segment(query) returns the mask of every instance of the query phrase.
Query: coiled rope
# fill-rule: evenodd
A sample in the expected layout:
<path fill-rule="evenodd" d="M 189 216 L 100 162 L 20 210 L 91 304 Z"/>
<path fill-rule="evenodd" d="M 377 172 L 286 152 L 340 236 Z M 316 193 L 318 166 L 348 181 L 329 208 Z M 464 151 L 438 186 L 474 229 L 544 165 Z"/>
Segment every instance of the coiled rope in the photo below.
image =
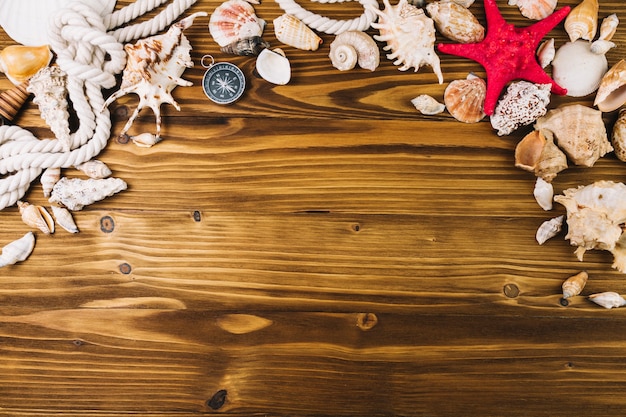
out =
<path fill-rule="evenodd" d="M 24 196 L 33 181 L 47 168 L 67 168 L 78 165 L 93 158 L 103 150 L 111 134 L 111 120 L 109 110 L 103 107 L 105 102 L 102 90 L 113 88 L 117 82 L 115 76 L 123 71 L 126 61 L 123 43 L 155 34 L 168 26 L 197 0 L 174 0 L 162 11 L 150 20 L 121 28 L 117 28 L 164 4 L 168 0 L 137 0 L 136 2 L 104 17 L 82 2 L 73 2 L 50 18 L 50 47 L 57 57 L 56 63 L 67 75 L 67 91 L 79 122 L 77 130 L 71 135 L 71 143 L 68 150 L 58 139 L 38 139 L 30 131 L 14 125 L 0 126 L 0 206 L 0 210 L 13 205 Z"/>

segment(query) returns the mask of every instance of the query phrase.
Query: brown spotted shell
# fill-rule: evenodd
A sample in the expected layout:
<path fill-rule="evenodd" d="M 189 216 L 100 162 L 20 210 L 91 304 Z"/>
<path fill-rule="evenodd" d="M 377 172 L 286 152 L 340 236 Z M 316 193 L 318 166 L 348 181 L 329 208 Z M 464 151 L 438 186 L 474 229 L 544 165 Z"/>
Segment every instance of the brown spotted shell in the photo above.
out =
<path fill-rule="evenodd" d="M 444 103 L 449 113 L 456 119 L 465 123 L 477 123 L 485 117 L 484 108 L 484 102 L 486 95 L 486 84 L 484 80 L 470 73 L 467 78 L 463 80 L 453 80 L 447 87 L 444 92 Z"/>

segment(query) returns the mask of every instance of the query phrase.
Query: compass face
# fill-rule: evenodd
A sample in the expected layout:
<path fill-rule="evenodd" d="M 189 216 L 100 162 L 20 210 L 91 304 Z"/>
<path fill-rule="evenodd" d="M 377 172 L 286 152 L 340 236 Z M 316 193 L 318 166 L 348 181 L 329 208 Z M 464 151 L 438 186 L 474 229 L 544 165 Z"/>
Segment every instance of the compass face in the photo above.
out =
<path fill-rule="evenodd" d="M 219 104 L 229 104 L 234 102 L 241 97 L 245 88 L 245 78 L 243 73 L 236 65 L 225 62 L 213 64 L 205 73 L 203 79 L 203 89 L 208 98 Z"/>

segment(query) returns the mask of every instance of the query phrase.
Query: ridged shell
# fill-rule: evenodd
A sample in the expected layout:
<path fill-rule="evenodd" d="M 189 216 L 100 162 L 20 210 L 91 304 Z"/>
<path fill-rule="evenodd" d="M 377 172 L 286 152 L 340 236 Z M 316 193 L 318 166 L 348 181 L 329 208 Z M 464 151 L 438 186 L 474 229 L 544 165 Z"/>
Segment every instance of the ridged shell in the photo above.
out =
<path fill-rule="evenodd" d="M 14 85 L 18 85 L 28 80 L 40 70 L 48 65 L 52 59 L 53 55 L 48 45 L 34 46 L 12 45 L 0 50 L 0 69 Z"/>
<path fill-rule="evenodd" d="M 499 101 L 490 119 L 492 127 L 497 130 L 497 134 L 500 136 L 508 135 L 520 127 L 530 124 L 542 116 L 547 112 L 547 107 L 550 101 L 551 84 L 537 84 L 522 80 L 511 83 L 507 88 L 506 93 Z"/>
<path fill-rule="evenodd" d="M 564 27 L 569 37 L 571 42 L 581 39 L 592 41 L 596 34 L 597 29 L 599 5 L 598 0 L 582 0 L 582 2 L 572 9 L 566 18 L 564 23 Z"/>
<path fill-rule="evenodd" d="M 21 109 L 28 99 L 29 98 L 29 94 L 27 90 L 27 81 L 10 89 L 6 90 L 0 94 L 0 116 L 6 121 L 10 122 L 14 120 Z"/>
<path fill-rule="evenodd" d="M 535 199 L 541 208 L 547 211 L 551 210 L 553 206 L 552 201 L 553 203 L 554 189 L 552 183 L 545 181 L 541 177 L 537 177 L 533 193 Z"/>
<path fill-rule="evenodd" d="M 601 81 L 595 97 L 594 104 L 601 112 L 609 112 L 617 109 L 626 103 L 626 62 L 623 58 L 615 64 L 603 77 Z"/>
<path fill-rule="evenodd" d="M 567 155 L 574 164 L 587 167 L 591 167 L 601 157 L 614 150 L 608 140 L 606 129 L 602 117 L 602 112 L 580 104 L 573 104 L 549 110 L 546 115 L 538 119 L 535 125 L 535 129 L 540 131 L 547 137 L 554 135 L 557 144 Z"/>
<path fill-rule="evenodd" d="M 305 50 L 316 51 L 322 42 L 322 40 L 316 33 L 300 20 L 294 16 L 289 14 L 284 14 L 273 20 L 275 34 L 278 41 L 284 44 L 298 49 Z"/>
<path fill-rule="evenodd" d="M 234 43 L 242 39 L 253 37 L 261 37 L 265 26 L 265 22 L 256 16 L 254 7 L 249 2 L 242 0 L 228 0 L 217 7 L 211 15 L 209 22 L 209 32 L 217 44 L 221 47 L 225 47 Z"/>
<path fill-rule="evenodd" d="M 477 123 L 485 117 L 484 108 L 484 102 L 486 94 L 486 84 L 484 80 L 470 73 L 467 78 L 463 80 L 454 80 L 447 86 L 444 92 L 444 103 L 449 113 L 457 120 L 466 123 Z"/>
<path fill-rule="evenodd" d="M 591 51 L 589 42 L 582 40 L 578 40 L 574 42 L 567 42 L 557 50 L 554 60 L 552 62 L 553 71 L 552 72 L 554 81 L 562 87 L 567 89 L 567 95 L 573 97 L 581 97 L 586 96 L 596 91 L 600 84 L 602 78 L 608 69 L 608 63 L 604 54 L 595 54 Z"/>
<path fill-rule="evenodd" d="M 33 250 L 35 245 L 35 238 L 33 233 L 29 231 L 21 238 L 11 242 L 4 246 L 0 255 L 0 267 L 2 267 L 26 260 Z"/>
<path fill-rule="evenodd" d="M 411 102 L 415 107 L 421 113 L 425 115 L 433 115 L 441 113 L 445 110 L 445 105 L 439 102 L 433 97 L 429 95 L 423 94 L 418 96 L 411 100 Z"/>
<path fill-rule="evenodd" d="M 329 57 L 333 66 L 341 71 L 351 70 L 358 64 L 359 67 L 373 71 L 378 67 L 380 59 L 380 52 L 377 44 L 367 33 L 360 31 L 345 31 L 335 37 L 335 39 L 331 42 L 330 47 Z"/>
<path fill-rule="evenodd" d="M 567 158 L 564 152 L 559 149 L 554 143 L 552 136 L 548 139 L 539 130 L 534 130 L 526 135 L 517 145 L 515 151 L 515 166 L 522 169 L 532 172 L 537 176 L 548 182 L 552 181 L 559 172 L 567 168 Z"/>
<path fill-rule="evenodd" d="M 615 292 L 604 292 L 600 293 L 593 294 L 588 297 L 589 300 L 607 309 L 616 308 L 626 305 L 626 300 L 622 296 Z"/>
<path fill-rule="evenodd" d="M 533 20 L 540 20 L 545 18 L 554 12 L 557 4 L 557 0 L 509 0 L 508 5 L 517 5 L 522 15 L 527 18 Z"/>
<path fill-rule="evenodd" d="M 78 233 L 79 230 L 76 224 L 70 211 L 63 207 L 52 205 L 51 208 L 55 219 L 57 224 L 70 233 Z"/>
<path fill-rule="evenodd" d="M 452 1 L 436 1 L 426 5 L 426 10 L 431 18 L 433 19 L 437 28 L 442 35 L 458 43 L 478 43 L 484 39 L 485 29 L 479 22 L 469 9 Z"/>
<path fill-rule="evenodd" d="M 40 178 L 40 182 L 42 186 L 43 192 L 44 197 L 49 197 L 51 192 L 54 185 L 61 177 L 61 169 L 57 167 L 51 167 L 44 170 Z"/>
<path fill-rule="evenodd" d="M 580 294 L 584 288 L 587 282 L 588 278 L 588 274 L 586 271 L 582 271 L 566 279 L 562 284 L 562 293 L 564 299 L 570 298 Z"/>
<path fill-rule="evenodd" d="M 382 11 L 370 5 L 365 6 L 371 11 L 378 15 L 378 21 L 371 24 L 374 29 L 379 29 L 379 35 L 374 35 L 375 40 L 386 43 L 384 51 L 391 51 L 386 57 L 399 67 L 399 71 L 404 71 L 414 67 L 416 73 L 422 65 L 429 65 L 437 76 L 439 83 L 443 84 L 443 76 L 441 72 L 439 56 L 433 51 L 436 38 L 433 20 L 426 15 L 424 10 L 409 4 L 407 0 L 401 0 L 393 7 L 388 0 L 382 0 L 385 7 Z"/>
<path fill-rule="evenodd" d="M 544 221 L 537 230 L 536 235 L 536 239 L 539 245 L 543 245 L 546 241 L 554 237 L 560 233 L 565 216 L 561 215 L 545 221 Z"/>
<path fill-rule="evenodd" d="M 104 199 L 121 191 L 125 190 L 127 186 L 126 182 L 119 178 L 93 179 L 84 180 L 79 178 L 68 179 L 67 177 L 62 177 L 55 185 L 49 199 L 50 203 L 57 204 L 74 211 L 80 210 L 85 206 Z"/>
<path fill-rule="evenodd" d="M 36 228 L 43 232 L 45 234 L 49 234 L 54 233 L 55 225 L 52 217 L 44 207 L 31 204 L 27 202 L 19 201 L 17 203 L 22 220 L 25 224 L 31 227 Z"/>
<path fill-rule="evenodd" d="M 288 59 L 280 48 L 277 48 L 273 50 L 266 49 L 261 52 L 256 61 L 256 69 L 260 76 L 267 81 L 279 85 L 285 85 L 290 81 L 291 75 L 291 67 Z"/>
<path fill-rule="evenodd" d="M 626 108 L 622 108 L 619 112 L 617 119 L 613 127 L 612 132 L 612 145 L 614 149 L 614 153 L 617 158 L 622 161 L 626 162 Z"/>
<path fill-rule="evenodd" d="M 132 142 L 139 147 L 148 148 L 160 142 L 161 138 L 149 132 L 145 132 L 138 135 L 131 136 Z"/>

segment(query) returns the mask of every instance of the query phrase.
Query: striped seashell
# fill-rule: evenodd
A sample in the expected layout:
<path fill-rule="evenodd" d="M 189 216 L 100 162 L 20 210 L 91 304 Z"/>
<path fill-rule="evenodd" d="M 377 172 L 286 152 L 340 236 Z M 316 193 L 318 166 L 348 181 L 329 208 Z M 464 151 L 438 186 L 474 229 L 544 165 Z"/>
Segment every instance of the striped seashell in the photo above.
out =
<path fill-rule="evenodd" d="M 508 5 L 517 5 L 522 15 L 527 18 L 533 20 L 540 20 L 545 18 L 554 12 L 557 4 L 557 0 L 509 0 Z"/>
<path fill-rule="evenodd" d="M 228 0 L 216 8 L 209 19 L 209 31 L 214 40 L 221 47 L 225 47 L 243 39 L 257 36 L 261 36 L 265 26 L 265 21 L 256 16 L 254 8 L 249 2 L 242 0 Z"/>
<path fill-rule="evenodd" d="M 563 298 L 566 299 L 580 294 L 585 286 L 588 279 L 588 274 L 585 270 L 572 276 L 565 280 L 562 284 L 562 290 Z"/>
<path fill-rule="evenodd" d="M 278 41 L 301 50 L 309 50 L 313 51 L 317 50 L 322 42 L 322 40 L 316 33 L 300 20 L 294 16 L 289 14 L 284 14 L 273 20 L 275 34 Z"/>
<path fill-rule="evenodd" d="M 571 10 L 564 23 L 564 27 L 569 36 L 571 42 L 581 39 L 592 41 L 596 34 L 598 22 L 598 15 L 599 7 L 598 0 L 584 0 Z"/>
<path fill-rule="evenodd" d="M 469 74 L 465 80 L 455 80 L 450 83 L 444 91 L 444 104 L 450 114 L 459 121 L 466 123 L 477 123 L 485 117 L 484 108 L 484 102 L 486 95 L 486 82 L 473 74 Z"/>
<path fill-rule="evenodd" d="M 485 29 L 471 11 L 461 5 L 451 1 L 435 1 L 427 5 L 426 9 L 430 16 L 434 21 L 437 28 L 442 35 L 450 39 L 459 43 L 478 43 L 484 39 Z"/>
<path fill-rule="evenodd" d="M 44 197 L 49 197 L 54 185 L 58 182 L 61 177 L 61 169 L 58 167 L 49 167 L 42 173 L 40 178 L 40 182 L 42 186 L 43 192 Z"/>
<path fill-rule="evenodd" d="M 0 96 L 0 115 L 5 120 L 9 122 L 13 121 L 26 101 L 27 101 L 30 94 L 27 91 L 27 86 L 28 82 L 27 81 L 11 89 L 4 91 Z"/>

